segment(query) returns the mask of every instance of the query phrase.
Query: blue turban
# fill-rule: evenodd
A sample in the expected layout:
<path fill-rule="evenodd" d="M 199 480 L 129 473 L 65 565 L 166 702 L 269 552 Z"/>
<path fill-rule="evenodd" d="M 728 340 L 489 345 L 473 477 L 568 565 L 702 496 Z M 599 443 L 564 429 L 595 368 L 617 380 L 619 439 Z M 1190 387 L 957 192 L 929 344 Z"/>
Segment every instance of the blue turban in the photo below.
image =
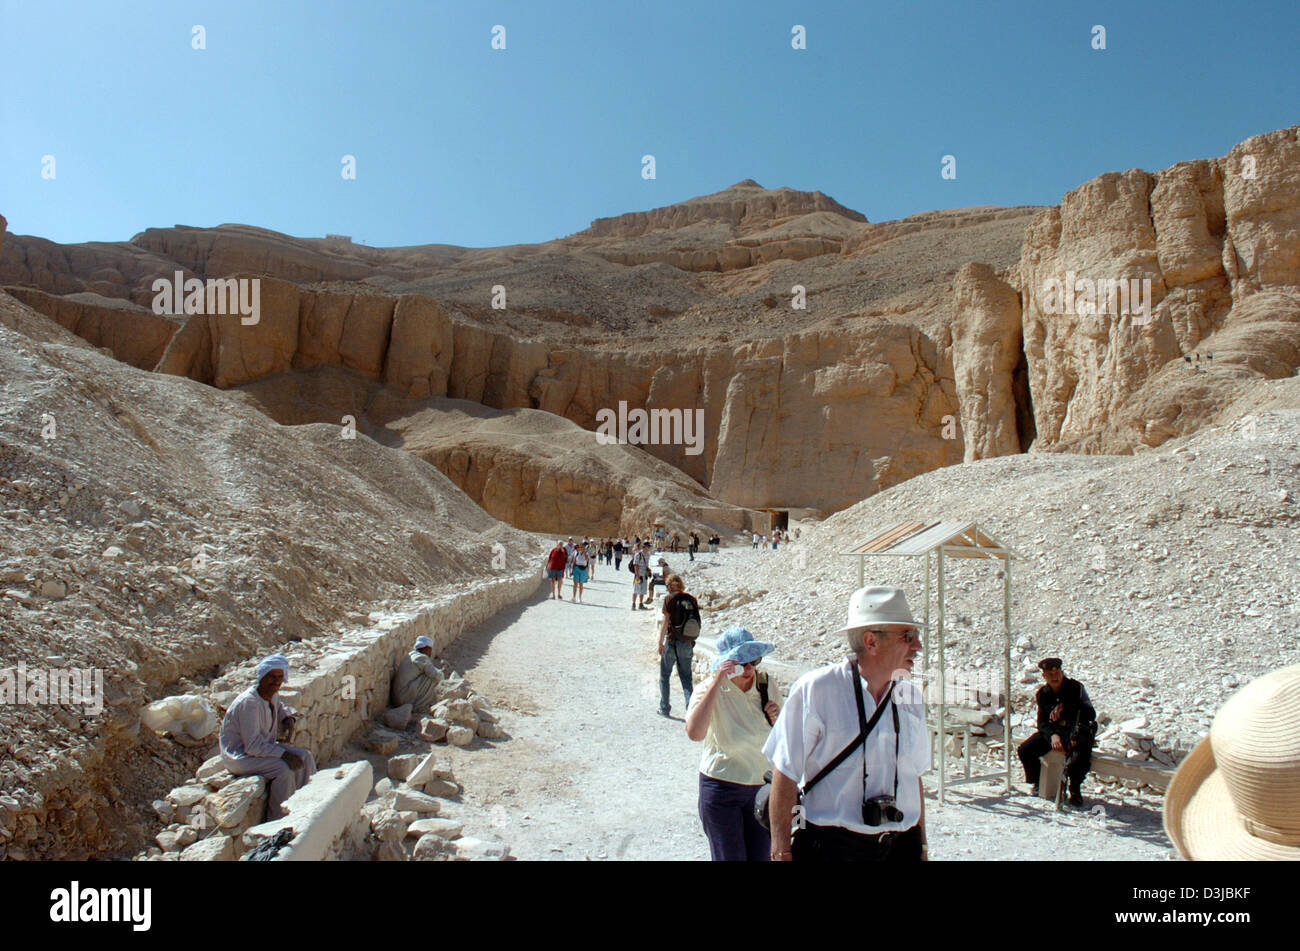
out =
<path fill-rule="evenodd" d="M 433 648 L 435 646 L 433 641 L 427 636 L 421 635 L 415 640 L 414 649 L 418 650 L 425 647 Z"/>
<path fill-rule="evenodd" d="M 256 671 L 256 680 L 260 683 L 263 678 L 272 671 L 277 669 L 282 671 L 287 679 L 289 672 L 289 662 L 282 654 L 274 654 L 267 657 L 258 664 Z"/>

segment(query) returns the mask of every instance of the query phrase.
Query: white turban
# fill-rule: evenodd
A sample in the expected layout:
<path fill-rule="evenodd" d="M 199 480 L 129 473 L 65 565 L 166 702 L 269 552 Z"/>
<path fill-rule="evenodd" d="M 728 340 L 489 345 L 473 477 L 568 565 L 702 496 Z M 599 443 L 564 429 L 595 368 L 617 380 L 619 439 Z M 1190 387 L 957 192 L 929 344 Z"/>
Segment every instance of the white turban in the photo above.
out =
<path fill-rule="evenodd" d="M 289 672 L 289 662 L 282 654 L 274 654 L 267 657 L 258 664 L 256 671 L 256 679 L 260 683 L 263 678 L 273 670 L 281 670 L 287 679 Z"/>
<path fill-rule="evenodd" d="M 435 646 L 433 641 L 427 636 L 421 635 L 415 640 L 414 649 L 418 650 L 425 647 L 432 648 Z"/>

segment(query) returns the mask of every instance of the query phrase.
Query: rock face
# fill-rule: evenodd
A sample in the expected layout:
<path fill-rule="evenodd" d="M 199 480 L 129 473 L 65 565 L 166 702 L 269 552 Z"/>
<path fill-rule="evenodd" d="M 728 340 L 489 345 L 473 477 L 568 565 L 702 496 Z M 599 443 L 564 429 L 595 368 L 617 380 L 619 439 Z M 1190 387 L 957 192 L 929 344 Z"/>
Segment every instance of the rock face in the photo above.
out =
<path fill-rule="evenodd" d="M 31 288 L 13 286 L 5 289 L 11 295 L 97 347 L 108 349 L 116 359 L 140 369 L 152 370 L 158 363 L 171 338 L 185 323 L 184 318 L 156 315 L 149 309 L 132 305 L 117 298 L 103 297 L 90 292 L 60 297 Z"/>
<path fill-rule="evenodd" d="M 1019 295 L 1015 288 L 1000 279 L 988 265 L 970 262 L 959 271 L 954 283 L 953 354 L 957 396 L 960 403 L 966 461 L 1016 453 L 1027 447 L 1029 440 L 1021 439 L 1016 412 L 1021 403 L 1017 398 L 1016 373 L 1022 359 L 1022 321 Z"/>
<path fill-rule="evenodd" d="M 343 387 L 359 421 L 381 385 L 404 399 L 464 399 L 495 410 L 538 409 L 594 431 L 598 413 L 620 407 L 703 410 L 705 435 L 698 454 L 679 441 L 640 448 L 679 470 L 726 506 L 833 511 L 926 470 L 1025 449 L 1124 452 L 1198 429 L 1244 399 L 1263 381 L 1289 376 L 1296 364 L 1295 295 L 1300 294 L 1300 172 L 1296 126 L 1247 139 L 1223 158 L 1182 163 L 1164 171 L 1107 173 L 1071 192 L 1052 209 L 967 208 L 875 224 L 820 193 L 765 189 L 751 181 L 676 205 L 599 220 L 582 232 L 546 244 L 483 249 L 437 246 L 379 249 L 281 235 L 247 226 L 153 229 L 124 244 L 57 245 L 12 235 L 0 250 L 0 278 L 59 295 L 88 290 L 145 303 L 148 278 L 181 270 L 203 278 L 262 274 L 262 321 L 249 327 L 227 317 L 192 317 L 167 343 L 155 369 L 229 389 L 289 376 L 302 394 L 322 385 L 305 371 L 343 369 L 365 378 Z M 441 437 L 430 458 L 488 508 L 505 513 L 491 486 L 540 485 L 541 510 L 563 511 L 565 492 L 589 491 L 603 467 L 581 463 L 529 472 L 524 455 L 480 442 L 481 430 L 462 448 Z M 158 343 L 142 339 L 133 353 L 106 329 L 107 317 L 31 293 L 29 301 L 87 338 L 142 366 Z M 1092 313 L 1048 289 L 1067 279 L 1103 283 L 1100 309 L 1110 303 L 1104 282 L 1124 282 L 1112 297 L 1128 314 Z M 500 288 L 509 306 L 491 304 Z"/>
<path fill-rule="evenodd" d="M 767 190 L 752 180 L 745 180 L 720 192 L 646 212 L 636 212 L 595 220 L 590 227 L 566 240 L 573 247 L 590 247 L 604 259 L 628 266 L 659 262 L 686 271 L 732 271 L 780 260 L 797 261 L 824 254 L 838 253 L 863 231 L 868 219 L 819 192 L 801 192 L 786 188 Z M 683 233 L 709 240 L 692 242 L 696 247 L 683 246 Z"/>
<path fill-rule="evenodd" d="M 416 296 L 362 298 L 302 290 L 287 282 L 263 279 L 261 323 L 249 327 L 227 317 L 195 317 L 168 347 L 157 368 L 225 388 L 308 367 L 348 366 L 407 397 L 454 397 L 504 409 L 531 407 L 574 421 L 591 436 L 602 410 L 661 408 L 703 413 L 704 432 L 694 447 L 683 438 L 639 447 L 710 487 L 710 495 L 733 506 L 836 509 L 915 474 L 960 460 L 961 441 L 942 438 L 943 418 L 959 411 L 946 353 L 928 334 L 904 324 L 872 321 L 852 330 L 822 330 L 734 347 L 694 347 L 631 353 L 598 348 L 551 349 L 460 322 L 432 301 Z M 515 443 L 498 473 L 488 462 L 486 447 L 469 438 L 463 447 L 448 438 L 426 456 L 485 507 L 523 528 L 566 531 L 575 519 L 562 513 L 568 504 L 591 504 L 581 491 L 602 479 L 599 466 L 560 467 L 536 480 L 528 446 Z M 603 525 L 618 518 L 623 494 L 599 492 L 595 518 Z M 344 339 L 380 341 L 381 349 L 358 359 L 344 357 Z M 298 400 L 280 400 L 286 412 L 271 412 L 281 422 L 325 421 L 290 406 Z M 742 528 L 734 514 L 697 516 Z"/>
<path fill-rule="evenodd" d="M 1135 170 L 1104 175 L 1067 194 L 1059 207 L 1039 213 L 1026 233 L 1019 269 L 1025 346 L 1039 448 L 1120 453 L 1197 430 L 1258 381 L 1291 375 L 1300 339 L 1296 300 L 1300 284 L 1300 126 L 1247 138 L 1221 159 L 1184 162 L 1156 174 Z M 1050 282 L 1072 275 L 1076 281 L 1150 281 L 1150 316 L 1076 312 L 1057 313 Z"/>

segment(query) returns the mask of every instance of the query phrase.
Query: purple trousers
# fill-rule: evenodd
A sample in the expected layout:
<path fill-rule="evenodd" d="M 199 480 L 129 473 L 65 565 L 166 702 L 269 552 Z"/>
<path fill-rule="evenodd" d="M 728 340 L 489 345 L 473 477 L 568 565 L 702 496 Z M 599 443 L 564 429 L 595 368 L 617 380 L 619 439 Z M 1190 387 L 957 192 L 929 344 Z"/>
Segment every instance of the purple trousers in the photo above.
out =
<path fill-rule="evenodd" d="M 754 817 L 754 799 L 760 786 L 743 785 L 712 778 L 701 773 L 699 779 L 699 812 L 710 847 L 712 861 L 770 861 L 770 834 Z"/>

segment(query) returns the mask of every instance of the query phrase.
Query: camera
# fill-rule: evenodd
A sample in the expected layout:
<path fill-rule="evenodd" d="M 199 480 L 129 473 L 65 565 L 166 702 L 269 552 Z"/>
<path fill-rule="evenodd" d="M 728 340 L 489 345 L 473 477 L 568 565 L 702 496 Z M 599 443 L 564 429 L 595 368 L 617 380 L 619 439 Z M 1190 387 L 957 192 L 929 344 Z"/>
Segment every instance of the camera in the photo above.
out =
<path fill-rule="evenodd" d="M 878 826 L 885 822 L 901 822 L 904 817 L 902 811 L 897 808 L 895 797 L 886 795 L 881 795 L 865 801 L 862 806 L 863 822 L 869 826 Z"/>

